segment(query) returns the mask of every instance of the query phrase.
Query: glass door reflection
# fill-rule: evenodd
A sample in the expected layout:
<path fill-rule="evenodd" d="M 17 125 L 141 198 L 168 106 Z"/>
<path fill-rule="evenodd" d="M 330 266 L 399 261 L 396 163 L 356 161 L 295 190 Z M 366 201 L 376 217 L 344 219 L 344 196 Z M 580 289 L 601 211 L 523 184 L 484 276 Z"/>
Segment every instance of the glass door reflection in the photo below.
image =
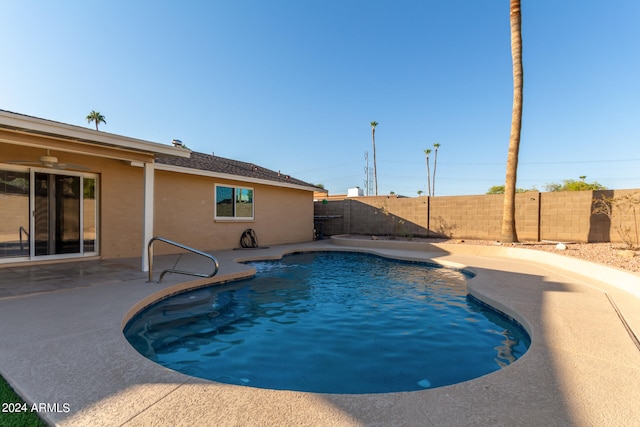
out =
<path fill-rule="evenodd" d="M 81 176 L 77 176 L 36 172 L 34 176 L 34 243 L 36 256 L 79 253 L 81 252 L 80 238 L 81 234 L 80 211 L 82 195 L 80 189 Z"/>

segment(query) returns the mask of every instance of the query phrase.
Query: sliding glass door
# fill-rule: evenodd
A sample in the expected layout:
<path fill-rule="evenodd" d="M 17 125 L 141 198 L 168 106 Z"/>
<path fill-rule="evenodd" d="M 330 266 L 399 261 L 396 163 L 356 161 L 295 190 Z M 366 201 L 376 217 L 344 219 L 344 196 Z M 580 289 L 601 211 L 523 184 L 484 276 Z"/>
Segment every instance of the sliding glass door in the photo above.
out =
<path fill-rule="evenodd" d="M 80 176 L 74 176 L 36 172 L 34 182 L 35 186 L 34 233 L 35 256 L 81 253 L 80 234 L 80 219 L 81 209 Z"/>
<path fill-rule="evenodd" d="M 97 175 L 66 172 L 55 172 L 40 169 L 29 172 L 4 170 L 0 169 L 0 198 L 3 208 L 0 214 L 0 260 L 6 258 L 27 257 L 31 259 L 42 257 L 58 257 L 91 255 L 97 252 L 97 201 L 96 194 Z"/>
<path fill-rule="evenodd" d="M 83 184 L 82 199 L 82 231 L 83 253 L 97 253 L 98 248 L 97 243 L 97 221 L 98 217 L 97 208 L 97 200 L 96 196 L 97 186 L 97 180 L 95 176 L 90 176 L 84 175 L 82 180 Z"/>
<path fill-rule="evenodd" d="M 28 171 L 9 170 L 0 168 L 0 259 L 7 258 L 26 257 L 30 256 L 30 238 L 29 234 L 30 224 L 30 175 Z"/>

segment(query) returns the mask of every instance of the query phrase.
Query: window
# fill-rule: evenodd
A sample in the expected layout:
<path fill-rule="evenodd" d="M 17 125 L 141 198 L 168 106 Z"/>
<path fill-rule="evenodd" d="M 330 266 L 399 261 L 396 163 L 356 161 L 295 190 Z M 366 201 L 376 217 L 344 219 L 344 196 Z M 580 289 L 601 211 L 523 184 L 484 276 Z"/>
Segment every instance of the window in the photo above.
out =
<path fill-rule="evenodd" d="M 220 185 L 216 185 L 215 190 L 215 219 L 227 219 L 252 220 L 254 216 L 253 205 L 253 189 L 249 188 L 233 187 L 224 186 Z"/>

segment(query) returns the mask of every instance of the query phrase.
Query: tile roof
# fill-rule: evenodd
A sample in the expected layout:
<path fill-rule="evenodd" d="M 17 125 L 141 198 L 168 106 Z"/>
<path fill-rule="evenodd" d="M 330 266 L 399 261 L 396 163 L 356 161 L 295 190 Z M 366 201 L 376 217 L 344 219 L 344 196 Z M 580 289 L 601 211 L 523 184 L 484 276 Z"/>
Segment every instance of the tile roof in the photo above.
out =
<path fill-rule="evenodd" d="M 190 158 L 166 157 L 156 157 L 156 163 L 167 165 L 194 169 L 211 172 L 231 175 L 246 178 L 256 179 L 296 185 L 307 187 L 311 187 L 320 191 L 325 191 L 314 185 L 289 176 L 286 174 L 270 170 L 254 164 L 197 152 L 192 152 Z"/>

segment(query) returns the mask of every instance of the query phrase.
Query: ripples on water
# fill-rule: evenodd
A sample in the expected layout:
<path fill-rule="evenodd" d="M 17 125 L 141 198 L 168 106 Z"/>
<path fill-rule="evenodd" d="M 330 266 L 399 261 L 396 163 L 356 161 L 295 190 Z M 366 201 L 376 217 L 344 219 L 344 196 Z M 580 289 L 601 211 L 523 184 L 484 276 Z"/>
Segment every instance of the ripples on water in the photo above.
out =
<path fill-rule="evenodd" d="M 316 252 L 285 256 L 282 260 L 250 263 L 258 270 L 254 278 L 220 286 L 213 286 L 172 296 L 144 310 L 127 325 L 124 335 L 141 354 L 165 366 L 190 375 L 222 382 L 265 388 L 334 393 L 370 393 L 417 390 L 452 384 L 484 375 L 512 363 L 526 351 L 530 343 L 529 337 L 521 327 L 467 298 L 466 277 L 459 271 L 416 263 L 399 262 L 364 254 L 335 252 Z"/>

